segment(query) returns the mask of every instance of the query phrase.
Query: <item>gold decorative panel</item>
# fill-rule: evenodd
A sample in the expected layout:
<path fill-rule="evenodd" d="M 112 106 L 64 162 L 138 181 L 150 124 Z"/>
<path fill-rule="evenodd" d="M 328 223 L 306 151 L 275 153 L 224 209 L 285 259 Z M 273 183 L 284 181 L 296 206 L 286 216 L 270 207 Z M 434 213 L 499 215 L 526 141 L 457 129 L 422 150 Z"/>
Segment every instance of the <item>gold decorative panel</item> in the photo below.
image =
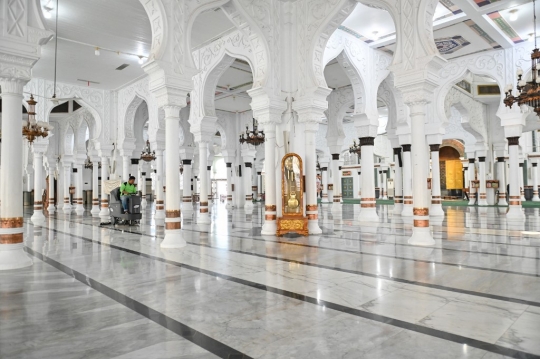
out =
<path fill-rule="evenodd" d="M 446 189 L 463 189 L 464 185 L 463 184 L 463 177 L 462 164 L 460 160 L 445 160 L 446 174 Z"/>

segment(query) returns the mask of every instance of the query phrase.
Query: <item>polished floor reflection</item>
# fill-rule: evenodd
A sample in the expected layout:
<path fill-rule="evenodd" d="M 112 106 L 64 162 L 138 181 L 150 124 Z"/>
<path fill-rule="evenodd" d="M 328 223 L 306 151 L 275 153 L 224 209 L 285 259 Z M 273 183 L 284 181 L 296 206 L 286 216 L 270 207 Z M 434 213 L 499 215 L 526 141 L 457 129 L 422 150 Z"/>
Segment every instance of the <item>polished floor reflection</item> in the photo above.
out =
<path fill-rule="evenodd" d="M 83 216 L 55 214 L 40 227 L 33 226 L 26 215 L 26 246 L 35 263 L 31 268 L 0 272 L 0 358 L 396 358 L 540 358 L 540 218 L 538 209 L 526 209 L 524 222 L 507 222 L 500 208 L 445 207 L 446 218 L 432 221 L 436 246 L 427 248 L 407 245 L 413 219 L 392 216 L 392 206 L 378 206 L 380 222 L 360 225 L 357 221 L 359 205 L 343 205 L 342 212 L 333 215 L 327 206 L 318 209 L 323 235 L 304 237 L 261 237 L 260 232 L 264 207 L 258 204 L 250 214 L 239 208 L 228 212 L 220 202 L 212 208 L 213 225 L 198 225 L 196 213 L 183 213 L 183 234 L 188 244 L 184 249 L 161 250 L 159 244 L 163 237 L 163 227 L 156 226 L 149 210 L 141 226 L 101 226 L 87 213 Z"/>

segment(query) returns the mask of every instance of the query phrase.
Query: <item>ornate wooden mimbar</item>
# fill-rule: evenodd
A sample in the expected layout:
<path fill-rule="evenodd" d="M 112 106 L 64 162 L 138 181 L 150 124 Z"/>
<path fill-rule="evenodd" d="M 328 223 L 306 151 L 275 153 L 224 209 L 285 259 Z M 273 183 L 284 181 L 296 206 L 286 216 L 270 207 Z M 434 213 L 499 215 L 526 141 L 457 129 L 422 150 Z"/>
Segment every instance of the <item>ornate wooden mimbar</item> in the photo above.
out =
<path fill-rule="evenodd" d="M 303 203 L 304 184 L 302 159 L 298 154 L 292 153 L 288 153 L 283 158 L 281 162 L 281 186 L 282 216 L 277 218 L 277 236 L 281 236 L 287 233 L 294 232 L 304 236 L 308 235 L 308 219 L 305 215 Z"/>

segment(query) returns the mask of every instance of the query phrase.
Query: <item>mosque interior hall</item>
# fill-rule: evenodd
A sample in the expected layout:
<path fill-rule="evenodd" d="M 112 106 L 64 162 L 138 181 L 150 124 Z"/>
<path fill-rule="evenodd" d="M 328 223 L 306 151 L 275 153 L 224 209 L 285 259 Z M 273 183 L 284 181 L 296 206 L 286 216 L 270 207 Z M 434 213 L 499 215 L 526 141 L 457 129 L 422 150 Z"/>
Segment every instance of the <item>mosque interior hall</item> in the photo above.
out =
<path fill-rule="evenodd" d="M 536 0 L 0 0 L 0 359 L 371 359 L 540 358 L 540 57 Z"/>

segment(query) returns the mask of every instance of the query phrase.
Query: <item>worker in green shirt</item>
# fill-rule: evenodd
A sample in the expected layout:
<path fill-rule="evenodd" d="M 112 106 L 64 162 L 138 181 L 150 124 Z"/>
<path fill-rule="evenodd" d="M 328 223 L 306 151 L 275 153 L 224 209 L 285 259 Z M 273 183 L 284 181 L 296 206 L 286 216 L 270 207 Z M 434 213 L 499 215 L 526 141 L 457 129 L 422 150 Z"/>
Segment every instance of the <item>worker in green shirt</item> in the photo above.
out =
<path fill-rule="evenodd" d="M 123 208 L 126 213 L 130 213 L 128 211 L 128 199 L 130 195 L 137 193 L 137 190 L 135 182 L 135 178 L 134 176 L 130 176 L 128 181 L 123 183 L 122 184 L 120 188 L 120 197 Z"/>

